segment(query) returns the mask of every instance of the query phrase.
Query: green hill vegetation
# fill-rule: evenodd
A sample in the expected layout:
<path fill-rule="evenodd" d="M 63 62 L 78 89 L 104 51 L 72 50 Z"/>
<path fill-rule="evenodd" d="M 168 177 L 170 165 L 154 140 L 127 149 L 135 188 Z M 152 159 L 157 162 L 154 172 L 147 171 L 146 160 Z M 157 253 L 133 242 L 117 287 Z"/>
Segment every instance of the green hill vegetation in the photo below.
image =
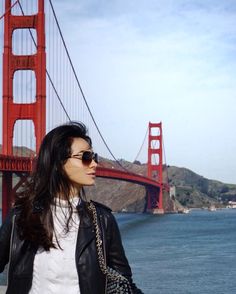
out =
<path fill-rule="evenodd" d="M 185 207 L 192 208 L 202 208 L 209 207 L 213 205 L 216 207 L 225 207 L 230 200 L 236 201 L 236 185 L 223 183 L 218 181 L 208 179 L 201 176 L 186 168 L 181 168 L 173 166 L 163 166 L 163 180 L 171 186 L 175 187 L 175 194 L 171 195 L 165 191 L 164 196 L 163 203 L 165 211 L 171 212 Z M 104 203 L 109 206 L 115 211 L 125 211 L 140 212 L 145 209 L 146 192 L 144 187 L 130 183 L 106 179 L 101 179 L 97 178 L 96 186 L 87 189 L 87 195 L 93 199 Z M 129 170 L 142 175 L 146 175 L 147 166 L 138 162 L 131 163 L 121 159 L 120 163 Z M 114 161 L 103 159 L 102 158 L 101 163 L 102 166 L 121 169 Z"/>
<path fill-rule="evenodd" d="M 236 185 L 223 183 L 219 181 L 207 179 L 195 173 L 190 170 L 185 168 L 181 168 L 173 166 L 168 166 L 168 170 L 169 184 L 176 186 L 176 198 L 183 206 L 192 207 L 209 207 L 210 205 L 214 205 L 217 207 L 227 206 L 228 201 L 236 201 Z"/>

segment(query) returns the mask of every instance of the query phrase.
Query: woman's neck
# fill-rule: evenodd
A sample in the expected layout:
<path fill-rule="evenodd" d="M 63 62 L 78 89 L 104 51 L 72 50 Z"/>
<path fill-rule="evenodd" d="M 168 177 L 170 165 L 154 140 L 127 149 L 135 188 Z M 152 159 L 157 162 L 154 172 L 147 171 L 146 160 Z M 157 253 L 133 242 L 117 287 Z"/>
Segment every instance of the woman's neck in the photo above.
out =
<path fill-rule="evenodd" d="M 70 192 L 69 198 L 79 197 L 81 189 L 81 187 L 73 187 Z"/>

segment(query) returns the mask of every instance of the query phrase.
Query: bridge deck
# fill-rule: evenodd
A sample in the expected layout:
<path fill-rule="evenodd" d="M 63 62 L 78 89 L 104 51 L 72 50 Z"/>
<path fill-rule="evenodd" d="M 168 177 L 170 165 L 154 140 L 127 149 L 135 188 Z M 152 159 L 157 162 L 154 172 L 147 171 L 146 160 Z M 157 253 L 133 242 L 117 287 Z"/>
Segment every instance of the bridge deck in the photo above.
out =
<path fill-rule="evenodd" d="M 130 182 L 145 186 L 151 186 L 157 188 L 161 188 L 161 183 L 158 182 L 150 178 L 137 174 L 130 172 L 123 171 L 115 169 L 107 168 L 99 166 L 98 165 L 96 172 L 97 177 L 114 179 L 117 180 L 121 180 Z M 21 172 L 31 172 L 34 162 L 34 158 L 24 157 L 11 156 L 1 155 L 0 153 L 0 171 Z"/>

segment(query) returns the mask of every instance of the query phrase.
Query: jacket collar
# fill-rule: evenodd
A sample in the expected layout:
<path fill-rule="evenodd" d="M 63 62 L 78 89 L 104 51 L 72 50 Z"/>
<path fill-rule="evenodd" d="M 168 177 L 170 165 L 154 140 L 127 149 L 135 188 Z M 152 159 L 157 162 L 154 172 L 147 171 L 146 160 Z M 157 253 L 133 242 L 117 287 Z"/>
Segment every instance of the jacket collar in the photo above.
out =
<path fill-rule="evenodd" d="M 80 218 L 80 222 L 78 234 L 77 239 L 76 253 L 77 257 L 79 257 L 88 243 L 90 243 L 94 238 L 95 240 L 95 232 L 93 223 L 91 218 L 86 207 L 86 203 L 84 200 L 80 200 L 76 208 L 78 212 Z M 33 213 L 41 213 L 44 209 L 44 204 L 40 201 L 34 201 L 33 206 Z"/>

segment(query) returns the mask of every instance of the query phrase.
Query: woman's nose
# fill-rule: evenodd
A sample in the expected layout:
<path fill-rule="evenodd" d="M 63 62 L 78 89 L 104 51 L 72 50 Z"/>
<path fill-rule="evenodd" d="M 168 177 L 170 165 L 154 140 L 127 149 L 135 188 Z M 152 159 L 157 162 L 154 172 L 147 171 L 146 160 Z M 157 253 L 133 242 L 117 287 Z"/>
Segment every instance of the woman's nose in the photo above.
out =
<path fill-rule="evenodd" d="M 93 159 L 90 165 L 91 167 L 95 167 L 96 168 L 98 164 L 94 159 Z"/>

